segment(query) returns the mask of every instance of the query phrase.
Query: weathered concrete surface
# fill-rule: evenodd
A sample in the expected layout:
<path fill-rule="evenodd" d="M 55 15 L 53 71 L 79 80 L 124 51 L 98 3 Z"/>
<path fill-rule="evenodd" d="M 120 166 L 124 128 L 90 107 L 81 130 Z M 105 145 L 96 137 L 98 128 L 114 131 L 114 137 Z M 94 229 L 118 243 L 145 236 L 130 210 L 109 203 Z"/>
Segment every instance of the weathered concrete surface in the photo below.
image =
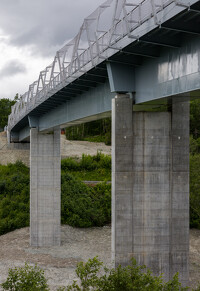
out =
<path fill-rule="evenodd" d="M 61 175 L 60 146 L 60 130 L 54 130 L 53 134 L 40 134 L 36 128 L 31 128 L 30 157 L 30 232 L 30 242 L 31 246 L 47 246 L 60 245 L 60 188 L 61 183 L 60 179 Z"/>
<path fill-rule="evenodd" d="M 132 100 L 125 96 L 118 95 L 113 101 L 112 156 L 112 177 L 113 181 L 112 194 L 112 252 L 115 263 L 125 265 L 130 262 L 131 257 L 135 257 L 138 263 L 147 265 L 156 274 L 164 273 L 164 278 L 169 281 L 176 272 L 179 272 L 181 281 L 184 285 L 188 285 L 188 260 L 189 238 L 189 123 L 189 102 L 179 102 L 180 99 L 173 99 L 172 111 L 166 112 L 132 112 Z"/>

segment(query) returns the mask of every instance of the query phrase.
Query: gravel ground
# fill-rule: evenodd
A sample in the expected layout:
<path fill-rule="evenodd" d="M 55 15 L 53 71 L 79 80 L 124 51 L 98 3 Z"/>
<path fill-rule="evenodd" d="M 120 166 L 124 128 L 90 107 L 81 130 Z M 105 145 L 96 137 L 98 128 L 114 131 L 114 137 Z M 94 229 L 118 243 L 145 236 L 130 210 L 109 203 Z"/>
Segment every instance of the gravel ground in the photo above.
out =
<path fill-rule="evenodd" d="M 48 280 L 51 290 L 55 290 L 60 286 L 66 286 L 71 283 L 76 277 L 75 271 L 77 263 L 81 261 L 87 261 L 88 259 L 98 255 L 100 260 L 102 260 L 107 266 L 111 266 L 111 230 L 109 225 L 101 228 L 78 229 L 65 225 L 61 227 L 62 243 L 60 247 L 37 248 L 29 246 L 29 228 L 23 228 L 4 235 L 0 236 L 0 283 L 5 281 L 8 273 L 8 269 L 17 266 L 23 266 L 25 262 L 32 264 L 36 264 L 45 270 L 45 275 Z"/>
<path fill-rule="evenodd" d="M 109 225 L 101 228 L 78 229 L 65 225 L 61 227 L 62 243 L 60 247 L 37 248 L 29 246 L 29 228 L 23 228 L 4 235 L 0 236 L 0 283 L 5 281 L 8 273 L 8 269 L 17 266 L 24 266 L 24 263 L 27 262 L 32 265 L 36 264 L 45 270 L 45 275 L 51 290 L 55 290 L 60 286 L 66 286 L 71 283 L 76 277 L 75 271 L 77 263 L 81 261 L 87 261 L 88 259 L 98 255 L 100 260 L 104 262 L 109 267 L 111 267 L 111 229 Z M 192 287 L 196 287 L 199 279 L 200 281 L 200 230 L 190 230 L 190 278 Z"/>
<path fill-rule="evenodd" d="M 84 141 L 70 141 L 66 140 L 65 135 L 61 135 L 61 158 L 72 157 L 82 157 L 82 154 L 85 154 L 96 155 L 98 151 L 100 151 L 105 154 L 111 154 L 111 147 L 107 146 L 103 143 L 96 143 Z M 28 166 L 29 166 L 29 159 L 30 151 L 28 150 L 13 149 L 9 149 L 7 145 L 7 140 L 5 132 L 1 132 L 0 135 L 0 164 L 5 165 L 8 163 L 14 163 L 18 160 L 20 160 Z"/>

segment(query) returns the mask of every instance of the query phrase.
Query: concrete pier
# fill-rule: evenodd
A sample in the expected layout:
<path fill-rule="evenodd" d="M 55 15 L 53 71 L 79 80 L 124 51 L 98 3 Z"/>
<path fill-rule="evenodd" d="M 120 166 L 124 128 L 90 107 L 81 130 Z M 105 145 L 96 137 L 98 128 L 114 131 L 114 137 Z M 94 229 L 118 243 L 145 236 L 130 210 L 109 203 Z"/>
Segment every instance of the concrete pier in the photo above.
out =
<path fill-rule="evenodd" d="M 120 264 L 125 265 L 129 264 L 132 257 L 135 257 L 139 264 L 144 264 L 152 270 L 155 275 L 163 273 L 164 280 L 170 280 L 175 273 L 179 271 L 179 277 L 183 286 L 188 284 L 189 220 L 189 102 L 184 102 L 179 98 L 173 98 L 172 107 L 168 112 L 133 112 L 132 100 L 126 95 L 117 95 L 112 104 L 112 257 L 116 265 Z"/>
<path fill-rule="evenodd" d="M 60 201 L 61 173 L 60 166 L 61 168 L 60 157 L 60 129 L 55 130 L 50 134 L 39 133 L 37 128 L 32 128 L 30 134 L 30 245 L 38 247 L 60 245 Z"/>

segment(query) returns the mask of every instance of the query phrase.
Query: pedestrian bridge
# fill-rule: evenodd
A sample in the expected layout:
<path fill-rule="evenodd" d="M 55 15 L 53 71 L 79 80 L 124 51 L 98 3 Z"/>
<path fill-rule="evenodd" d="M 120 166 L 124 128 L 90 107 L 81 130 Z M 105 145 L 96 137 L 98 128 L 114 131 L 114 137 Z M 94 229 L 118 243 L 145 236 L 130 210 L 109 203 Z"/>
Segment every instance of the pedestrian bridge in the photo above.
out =
<path fill-rule="evenodd" d="M 169 280 L 178 270 L 182 284 L 188 285 L 189 209 L 189 98 L 200 98 L 200 0 L 108 0 L 84 20 L 79 32 L 74 38 L 56 53 L 53 63 L 40 72 L 38 80 L 29 86 L 28 90 L 13 107 L 9 117 L 7 130 L 10 143 L 30 141 L 31 189 L 31 245 L 37 246 L 60 245 L 60 128 L 105 117 L 112 115 L 112 250 L 114 263 L 127 265 L 133 255 L 140 264 L 145 264 L 152 269 L 155 274 L 164 273 L 164 279 Z"/>
<path fill-rule="evenodd" d="M 159 104 L 161 98 L 167 97 L 188 92 L 199 95 L 196 91 L 200 89 L 199 80 L 199 1 L 192 0 L 119 0 L 108 0 L 94 11 L 90 16 L 85 19 L 78 34 L 73 39 L 57 52 L 53 62 L 39 74 L 39 79 L 29 86 L 29 89 L 13 107 L 8 122 L 8 129 L 11 134 L 11 141 L 24 141 L 30 134 L 30 118 L 36 122 L 40 131 L 47 130 L 56 126 L 64 127 L 72 124 L 97 118 L 103 115 L 109 115 L 111 110 L 111 99 L 115 94 L 111 92 L 132 92 L 135 105 L 154 100 Z"/>

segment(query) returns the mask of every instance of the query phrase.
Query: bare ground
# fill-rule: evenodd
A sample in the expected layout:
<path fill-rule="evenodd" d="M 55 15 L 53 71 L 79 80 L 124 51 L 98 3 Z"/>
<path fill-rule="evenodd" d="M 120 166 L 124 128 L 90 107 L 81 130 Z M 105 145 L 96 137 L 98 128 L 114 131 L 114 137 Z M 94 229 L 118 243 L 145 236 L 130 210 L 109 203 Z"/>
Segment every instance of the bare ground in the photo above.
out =
<path fill-rule="evenodd" d="M 4 235 L 0 236 L 0 284 L 6 280 L 9 268 L 24 266 L 25 261 L 31 264 L 36 264 L 45 270 L 45 276 L 48 280 L 51 290 L 55 290 L 60 286 L 66 286 L 71 283 L 76 277 L 75 271 L 77 263 L 81 261 L 86 261 L 90 258 L 99 255 L 99 259 L 105 262 L 107 266 L 111 266 L 111 237 L 110 235 L 111 231 L 109 226 L 100 228 L 80 229 L 74 228 L 66 225 L 61 227 L 62 243 L 60 247 L 37 248 L 29 246 L 29 228 L 23 228 Z"/>
<path fill-rule="evenodd" d="M 84 154 L 96 155 L 98 151 L 99 151 L 105 154 L 111 154 L 111 147 L 107 146 L 103 143 L 96 143 L 84 141 L 72 141 L 66 140 L 65 136 L 61 134 L 61 158 L 72 157 L 76 157 L 81 158 L 83 153 Z M 29 160 L 30 150 L 14 149 L 8 147 L 7 142 L 6 133 L 1 131 L 0 136 L 0 164 L 5 165 L 9 163 L 14 163 L 18 160 L 20 160 L 24 163 L 29 166 Z"/>
<path fill-rule="evenodd" d="M 82 229 L 74 228 L 66 225 L 61 227 L 62 243 L 60 247 L 37 248 L 29 246 L 29 228 L 23 228 L 4 235 L 0 236 L 0 284 L 6 280 L 9 268 L 24 266 L 24 263 L 27 262 L 32 265 L 36 264 L 45 270 L 45 275 L 51 290 L 55 290 L 60 286 L 66 286 L 71 283 L 76 277 L 75 271 L 77 263 L 81 261 L 87 261 L 88 259 L 98 255 L 100 260 L 102 260 L 107 266 L 111 267 L 111 230 L 110 226 L 99 228 Z M 190 230 L 190 286 L 195 287 L 200 279 L 200 230 Z"/>

